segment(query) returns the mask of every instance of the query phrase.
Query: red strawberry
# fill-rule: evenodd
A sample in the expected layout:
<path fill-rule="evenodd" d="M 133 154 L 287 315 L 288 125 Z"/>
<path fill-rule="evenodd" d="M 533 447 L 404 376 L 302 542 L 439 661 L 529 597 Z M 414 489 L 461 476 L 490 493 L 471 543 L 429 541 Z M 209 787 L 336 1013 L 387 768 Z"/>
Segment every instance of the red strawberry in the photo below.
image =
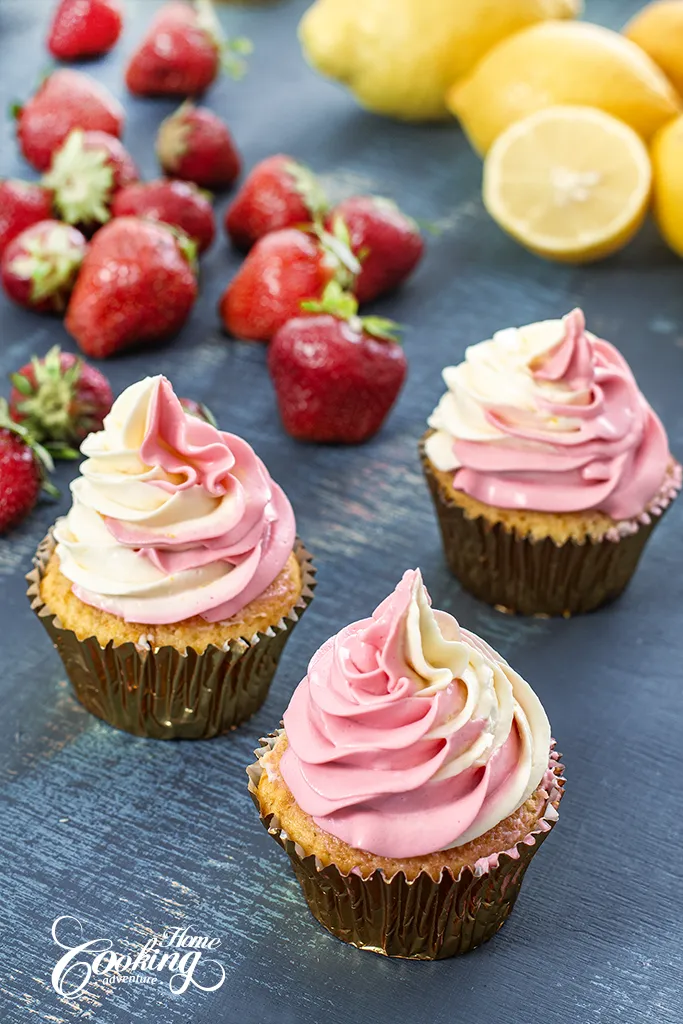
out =
<path fill-rule="evenodd" d="M 300 314 L 302 301 L 320 299 L 329 280 L 335 280 L 344 286 L 352 284 L 359 265 L 349 250 L 336 238 L 321 230 L 318 235 L 291 228 L 269 233 L 259 240 L 249 253 L 237 274 L 227 287 L 220 301 L 219 311 L 225 327 L 230 334 L 239 338 L 268 341 L 285 322 Z"/>
<path fill-rule="evenodd" d="M 126 84 L 133 94 L 148 96 L 184 96 L 197 95 L 205 91 L 218 75 L 222 63 L 236 78 L 245 70 L 241 55 L 250 52 L 249 40 L 240 39 L 228 40 L 224 37 L 210 0 L 195 0 L 194 5 L 173 1 L 163 6 L 154 17 L 146 35 L 131 58 L 126 71 Z"/>
<path fill-rule="evenodd" d="M 177 227 L 196 242 L 200 253 L 204 251 L 212 244 L 215 234 L 215 220 L 212 205 L 206 194 L 189 182 L 160 179 L 152 182 L 134 184 L 118 192 L 112 204 L 112 213 L 114 217 L 133 215 L 160 221 Z"/>
<path fill-rule="evenodd" d="M 42 442 L 56 442 L 78 446 L 89 433 L 102 429 L 104 418 L 112 407 L 113 395 L 108 380 L 100 371 L 69 352 L 63 352 L 55 345 L 41 360 L 36 357 L 9 377 L 13 386 L 10 397 L 10 413 L 13 420 L 27 428 L 35 439 Z"/>
<path fill-rule="evenodd" d="M 401 390 L 407 371 L 406 357 L 395 336 L 396 325 L 382 318 L 357 316 L 358 304 L 354 297 L 342 292 L 338 285 L 331 283 L 326 289 L 322 302 L 304 303 L 305 308 L 320 315 L 298 317 L 287 322 L 273 338 L 268 353 L 268 368 L 275 387 L 279 410 L 286 431 L 296 439 L 316 442 L 361 443 L 378 432 Z"/>
<path fill-rule="evenodd" d="M 47 42 L 48 49 L 56 59 L 67 61 L 99 56 L 108 53 L 118 40 L 122 26 L 122 8 L 117 0 L 61 0 L 54 15 Z"/>
<path fill-rule="evenodd" d="M 54 207 L 65 222 L 78 225 L 90 230 L 110 219 L 110 205 L 113 197 L 118 190 L 138 180 L 138 170 L 130 155 L 118 139 L 101 131 L 84 131 L 76 128 L 69 135 L 61 147 L 55 151 L 50 169 L 43 179 L 44 185 L 54 193 Z"/>
<path fill-rule="evenodd" d="M 239 175 L 241 168 L 241 160 L 226 124 L 212 111 L 187 102 L 161 123 L 156 140 L 156 150 L 159 161 L 165 173 L 172 177 L 188 180 L 204 188 L 218 190 L 229 187 Z"/>
<path fill-rule="evenodd" d="M 50 219 L 52 215 L 52 195 L 47 189 L 38 184 L 8 179 L 0 182 L 0 257 L 10 241 L 25 229 L 38 221 Z"/>
<path fill-rule="evenodd" d="M 186 236 L 164 224 L 133 217 L 119 217 L 107 224 L 97 232 L 92 242 L 67 311 L 65 326 L 88 356 L 104 358 L 137 344 L 160 341 L 172 336 L 182 327 L 195 301 L 198 289 L 194 268 L 196 247 Z"/>
<path fill-rule="evenodd" d="M 8 296 L 16 302 L 37 312 L 52 313 L 63 313 L 66 307 L 88 247 L 87 241 L 80 231 L 61 222 L 53 220 L 43 220 L 28 228 L 11 241 L 3 253 L 0 269 L 3 286 Z"/>
<path fill-rule="evenodd" d="M 6 400 L 2 399 L 0 403 L 0 533 L 4 533 L 24 519 L 34 507 L 42 489 L 52 496 L 57 496 L 56 488 L 48 481 L 47 474 L 54 468 L 51 457 L 43 447 L 32 439 L 28 431 L 22 426 L 11 421 Z"/>
<path fill-rule="evenodd" d="M 217 422 L 215 417 L 211 410 L 204 404 L 188 398 L 180 398 L 179 401 L 185 412 L 197 418 L 209 423 L 216 428 Z"/>
<path fill-rule="evenodd" d="M 410 274 L 422 257 L 424 245 L 418 226 L 414 220 L 403 213 L 393 201 L 377 196 L 355 196 L 342 201 L 330 211 L 327 223 L 328 229 L 341 220 L 347 225 L 352 250 L 360 259 L 362 266 L 356 285 L 355 293 L 360 303 L 367 302 L 396 287 Z"/>
<path fill-rule="evenodd" d="M 23 106 L 16 107 L 17 133 L 23 155 L 29 163 L 39 171 L 44 171 L 49 167 L 53 152 L 59 147 L 74 128 L 102 131 L 119 138 L 122 132 L 125 114 L 120 103 L 110 94 L 106 88 L 86 74 L 70 69 L 60 69 L 48 76 L 33 97 Z"/>
<path fill-rule="evenodd" d="M 327 200 L 318 180 L 309 168 L 286 155 L 278 154 L 263 160 L 252 169 L 227 211 L 225 218 L 225 229 L 235 245 L 240 249 L 247 250 L 260 238 L 273 231 L 310 222 L 322 216 L 327 211 Z"/>

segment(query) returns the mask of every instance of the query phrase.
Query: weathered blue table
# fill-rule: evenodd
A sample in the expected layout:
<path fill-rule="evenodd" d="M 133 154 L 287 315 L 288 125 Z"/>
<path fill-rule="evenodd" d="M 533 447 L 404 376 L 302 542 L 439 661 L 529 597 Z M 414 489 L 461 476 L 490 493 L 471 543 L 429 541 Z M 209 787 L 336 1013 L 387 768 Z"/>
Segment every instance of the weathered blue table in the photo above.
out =
<path fill-rule="evenodd" d="M 619 604 L 573 621 L 531 621 L 501 616 L 462 593 L 443 565 L 430 499 L 421 479 L 415 444 L 442 389 L 440 369 L 497 328 L 562 314 L 581 303 L 591 328 L 619 344 L 668 428 L 674 452 L 683 454 L 683 268 L 649 229 L 622 255 L 594 268 L 574 269 L 541 263 L 503 236 L 484 214 L 478 197 L 481 167 L 455 124 L 411 128 L 363 113 L 343 90 L 319 80 L 302 61 L 294 31 L 305 1 L 249 9 L 223 7 L 221 16 L 256 42 L 249 76 L 241 83 L 221 82 L 206 101 L 229 120 L 248 167 L 271 152 L 288 151 L 322 171 L 337 193 L 371 189 L 393 196 L 410 212 L 444 228 L 411 284 L 377 309 L 410 326 L 405 343 L 412 367 L 406 390 L 385 429 L 370 445 L 352 449 L 298 446 L 281 432 L 264 363 L 265 348 L 228 341 L 218 329 L 214 305 L 239 261 L 221 238 L 202 264 L 202 295 L 184 333 L 168 346 L 132 354 L 105 364 L 116 392 L 146 373 L 165 372 L 181 391 L 209 403 L 225 427 L 249 439 L 293 500 L 301 534 L 318 559 L 319 585 L 315 602 L 294 635 L 266 704 L 253 720 L 231 735 L 207 743 L 164 743 L 131 738 L 91 718 L 72 698 L 59 661 L 27 606 L 23 576 L 36 545 L 57 513 L 67 509 L 70 465 L 60 470 L 61 503 L 43 506 L 18 530 L 0 542 L 1 604 L 0 695 L 0 1021 L 184 1024 L 427 1022 L 431 1024 L 595 1024 L 676 1024 L 681 1021 L 681 796 L 675 773 L 683 723 L 681 596 L 683 502 L 678 502 L 656 534 L 632 587 Z M 326 934 L 309 915 L 284 856 L 257 822 L 243 774 L 259 736 L 275 726 L 314 649 L 348 620 L 366 615 L 417 562 L 436 602 L 498 647 L 538 690 L 569 768 L 560 825 L 533 864 L 516 911 L 496 940 L 461 960 L 430 963 L 394 962 L 346 946 Z M 106 938 L 121 952 L 175 928 L 221 941 L 210 955 L 226 973 L 216 991 L 170 994 L 166 972 L 156 985 L 106 984 L 96 977 L 70 1002 L 53 991 L 50 974 L 63 952 L 52 939 L 53 921 L 64 914 L 80 921 L 84 939 Z M 46 62 L 42 39 L 50 4 L 41 0 L 3 0 L 0 4 L 0 109 L 29 93 Z M 12 308 L 0 297 L 1 374 L 56 342 L 73 347 L 59 323 Z M 147 177 L 156 174 L 151 137 L 172 103 L 128 99 L 127 141 Z M 155 3 L 129 1 L 126 35 L 111 58 L 94 66 L 93 73 L 123 96 L 121 66 Z M 587 0 L 588 17 L 618 27 L 638 5 L 634 0 Z M 1 126 L 0 174 L 25 175 L 8 118 Z M 58 937 L 76 943 L 76 923 L 58 925 Z M 220 980 L 220 968 L 205 965 L 204 985 Z"/>

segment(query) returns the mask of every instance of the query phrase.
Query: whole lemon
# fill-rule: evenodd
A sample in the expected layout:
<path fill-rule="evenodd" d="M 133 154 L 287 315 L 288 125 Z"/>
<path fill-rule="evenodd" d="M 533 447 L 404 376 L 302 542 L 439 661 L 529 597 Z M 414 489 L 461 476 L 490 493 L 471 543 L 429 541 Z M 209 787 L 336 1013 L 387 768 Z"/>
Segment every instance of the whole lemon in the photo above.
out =
<path fill-rule="evenodd" d="M 582 0 L 317 0 L 301 19 L 299 34 L 306 58 L 322 74 L 345 83 L 363 106 L 378 113 L 402 119 L 417 121 L 440 119 L 449 116 L 443 97 L 448 87 L 471 70 L 479 59 L 500 40 L 514 32 L 547 18 L 570 18 L 581 12 Z"/>
<path fill-rule="evenodd" d="M 683 117 L 679 117 L 662 128 L 655 136 L 651 150 L 654 189 L 653 194 L 653 210 L 656 221 L 665 240 L 676 253 L 683 257 Z"/>
<path fill-rule="evenodd" d="M 683 93 L 683 0 L 658 0 L 645 6 L 627 25 L 623 31 L 626 36 L 642 48 L 666 74 L 679 93 Z"/>
<path fill-rule="evenodd" d="M 471 74 L 448 92 L 447 101 L 452 112 L 459 118 L 474 147 L 483 154 L 500 133 L 512 123 L 538 109 L 557 104 L 571 104 L 597 107 L 629 124 L 643 139 L 648 140 L 657 129 L 681 111 L 681 101 L 665 75 L 644 51 L 620 34 L 594 24 L 551 21 L 528 28 L 500 42 L 480 61 Z"/>

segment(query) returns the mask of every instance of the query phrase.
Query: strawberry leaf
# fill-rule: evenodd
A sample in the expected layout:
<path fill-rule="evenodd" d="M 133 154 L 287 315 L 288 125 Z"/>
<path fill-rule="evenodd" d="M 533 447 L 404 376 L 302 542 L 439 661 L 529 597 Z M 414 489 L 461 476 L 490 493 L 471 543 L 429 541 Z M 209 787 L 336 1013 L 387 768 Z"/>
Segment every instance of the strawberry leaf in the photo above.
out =
<path fill-rule="evenodd" d="M 33 389 L 28 379 L 23 374 L 17 373 L 10 374 L 10 381 L 15 389 L 25 396 L 31 396 L 33 393 Z"/>
<path fill-rule="evenodd" d="M 317 177 L 312 170 L 305 165 L 294 161 L 288 161 L 285 166 L 285 170 L 293 180 L 296 189 L 302 198 L 313 220 L 320 220 L 329 207 L 329 203 L 322 187 Z"/>
<path fill-rule="evenodd" d="M 340 319 L 348 321 L 356 316 L 358 308 L 358 303 L 354 295 L 345 291 L 336 280 L 332 280 L 327 284 L 320 300 L 308 300 L 301 302 L 301 308 L 309 312 L 326 313 L 333 315 Z"/>
<path fill-rule="evenodd" d="M 197 23 L 207 34 L 220 53 L 222 67 L 233 79 L 239 79 L 246 73 L 247 63 L 243 58 L 253 52 L 253 45 L 250 39 L 243 37 L 227 38 L 224 33 L 213 6 L 212 0 L 194 0 L 194 6 L 197 16 Z"/>
<path fill-rule="evenodd" d="M 37 441 L 27 428 L 11 419 L 8 402 L 5 398 L 0 398 L 0 427 L 12 431 L 23 441 L 33 454 L 41 478 L 41 489 L 51 497 L 59 497 L 59 491 L 49 479 L 48 474 L 54 470 L 54 463 L 51 455 L 42 444 Z"/>
<path fill-rule="evenodd" d="M 376 316 L 367 316 L 361 318 L 362 327 L 365 332 L 378 339 L 400 344 L 399 332 L 406 328 L 389 319 Z"/>
<path fill-rule="evenodd" d="M 70 224 L 93 223 L 103 224 L 111 218 L 109 206 L 114 185 L 114 172 L 107 150 L 103 147 L 86 148 L 83 129 L 74 129 L 53 157 L 51 169 L 43 178 L 42 185 L 54 192 L 54 204 L 62 220 Z"/>
<path fill-rule="evenodd" d="M 341 219 L 334 218 L 336 223 L 337 219 L 341 222 L 337 226 L 333 225 L 333 232 L 329 232 L 319 223 L 314 223 L 309 230 L 318 237 L 327 258 L 328 265 L 332 266 L 334 270 L 334 277 L 341 287 L 348 289 L 352 287 L 358 274 L 361 270 L 361 265 L 347 243 L 348 231 L 345 224 Z"/>

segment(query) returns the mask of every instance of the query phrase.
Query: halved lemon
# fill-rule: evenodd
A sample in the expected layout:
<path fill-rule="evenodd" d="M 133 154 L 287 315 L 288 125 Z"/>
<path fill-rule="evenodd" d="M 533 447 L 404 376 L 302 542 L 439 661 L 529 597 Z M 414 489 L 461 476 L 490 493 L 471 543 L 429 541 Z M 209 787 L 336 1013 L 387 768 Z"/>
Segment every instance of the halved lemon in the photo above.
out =
<path fill-rule="evenodd" d="M 652 183 L 651 163 L 646 147 L 635 131 L 623 122 L 593 107 L 555 106 L 538 111 L 511 125 L 494 143 L 485 159 L 483 183 L 483 204 L 499 225 L 531 251 L 550 259 L 568 262 L 584 262 L 600 259 L 620 249 L 634 236 L 646 215 Z"/>

